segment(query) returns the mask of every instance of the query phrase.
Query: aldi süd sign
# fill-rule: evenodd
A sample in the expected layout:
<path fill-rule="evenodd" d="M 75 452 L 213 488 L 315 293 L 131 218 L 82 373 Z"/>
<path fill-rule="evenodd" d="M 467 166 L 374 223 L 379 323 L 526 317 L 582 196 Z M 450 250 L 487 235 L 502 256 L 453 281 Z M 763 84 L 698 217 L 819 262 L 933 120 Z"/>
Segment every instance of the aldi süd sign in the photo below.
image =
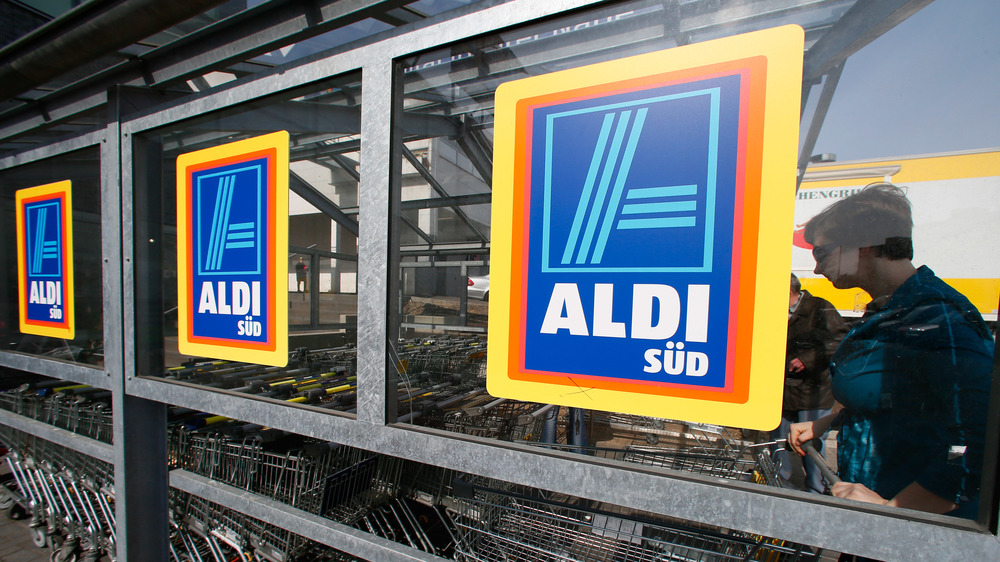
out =
<path fill-rule="evenodd" d="M 287 363 L 287 229 L 289 136 L 285 131 L 181 155 L 177 161 L 179 348 L 182 354 L 282 366 Z"/>
<path fill-rule="evenodd" d="M 75 336 L 72 203 L 71 181 L 67 180 L 19 190 L 15 193 L 16 205 L 17 247 L 18 262 L 19 320 L 20 331 L 24 333 L 72 340 Z"/>
<path fill-rule="evenodd" d="M 494 395 L 538 402 L 761 429 L 776 427 L 780 411 L 790 257 L 787 250 L 792 224 L 803 42 L 802 28 L 788 26 L 515 81 L 497 90 L 488 387 Z"/>

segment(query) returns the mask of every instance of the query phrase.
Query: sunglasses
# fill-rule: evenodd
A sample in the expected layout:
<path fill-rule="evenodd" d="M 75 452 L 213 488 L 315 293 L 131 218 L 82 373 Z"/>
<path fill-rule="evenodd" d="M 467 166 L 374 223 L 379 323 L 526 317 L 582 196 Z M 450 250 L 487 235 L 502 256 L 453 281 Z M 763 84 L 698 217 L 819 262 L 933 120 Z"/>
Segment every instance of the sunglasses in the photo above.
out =
<path fill-rule="evenodd" d="M 835 251 L 840 248 L 840 244 L 825 244 L 827 245 L 814 246 L 812 250 L 812 255 L 817 264 L 821 263 L 825 260 Z"/>

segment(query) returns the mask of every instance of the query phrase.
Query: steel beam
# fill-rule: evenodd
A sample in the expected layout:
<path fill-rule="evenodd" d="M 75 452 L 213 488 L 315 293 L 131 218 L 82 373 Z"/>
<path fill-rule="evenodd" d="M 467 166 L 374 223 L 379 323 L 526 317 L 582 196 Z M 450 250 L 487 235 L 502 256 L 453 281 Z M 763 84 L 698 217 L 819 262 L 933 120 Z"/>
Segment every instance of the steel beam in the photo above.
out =
<path fill-rule="evenodd" d="M 287 505 L 270 498 L 221 483 L 188 471 L 179 469 L 169 473 L 171 487 L 288 530 L 300 536 L 368 560 L 416 561 L 423 562 L 441 561 L 445 559 L 406 546 Z"/>
<path fill-rule="evenodd" d="M 320 211 L 325 214 L 356 237 L 359 232 L 358 222 L 341 211 L 339 207 L 295 173 L 290 171 L 289 174 L 289 189 L 301 197 Z"/>
<path fill-rule="evenodd" d="M 7 426 L 39 438 L 73 450 L 108 463 L 114 463 L 115 459 L 113 446 L 54 426 L 49 424 L 16 414 L 6 410 L 0 409 L 0 425 Z"/>
<path fill-rule="evenodd" d="M 763 485 L 586 456 L 528 445 L 437 431 L 416 426 L 395 424 L 380 428 L 314 407 L 296 406 L 206 390 L 179 383 L 151 380 L 134 380 L 133 391 L 150 396 L 172 396 L 174 404 L 405 459 L 625 507 L 823 548 L 886 560 L 894 560 L 903 552 L 908 560 L 933 562 L 954 558 L 959 551 L 962 560 L 990 560 L 1000 558 L 1000 541 L 970 521 L 770 487 Z M 918 539 L 922 548 L 911 548 Z"/>
<path fill-rule="evenodd" d="M 830 71 L 824 82 L 822 90 L 807 133 L 801 148 L 797 166 L 796 194 L 805 175 L 805 171 L 821 130 L 838 84 L 843 70 L 843 63 Z"/>
<path fill-rule="evenodd" d="M 819 40 L 805 54 L 803 79 L 807 82 L 819 78 L 844 62 L 850 56 L 932 2 L 934 0 L 871 0 L 856 2 L 848 12 Z"/>
<path fill-rule="evenodd" d="M 449 198 L 450 196 L 445 189 L 433 176 L 414 154 L 404 144 L 401 148 L 403 155 L 410 164 L 415 168 L 418 173 L 431 187 L 436 192 L 443 198 Z M 471 231 L 477 239 L 484 242 L 489 240 L 482 232 L 475 223 L 460 206 L 456 205 L 451 207 L 453 211 L 459 218 Z"/>

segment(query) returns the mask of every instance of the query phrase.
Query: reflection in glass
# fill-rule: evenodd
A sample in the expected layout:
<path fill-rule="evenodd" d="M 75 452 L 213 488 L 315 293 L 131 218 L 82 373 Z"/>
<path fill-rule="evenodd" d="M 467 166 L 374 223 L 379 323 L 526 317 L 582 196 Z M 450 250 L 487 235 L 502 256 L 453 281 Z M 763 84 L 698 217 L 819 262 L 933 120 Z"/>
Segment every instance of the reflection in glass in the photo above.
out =
<path fill-rule="evenodd" d="M 137 216 L 149 215 L 149 221 L 137 220 L 137 239 L 143 259 L 137 273 L 139 303 L 151 305 L 147 314 L 160 315 L 156 300 L 162 298 L 162 342 L 148 332 L 137 335 L 137 347 L 150 353 L 141 357 L 155 373 L 156 355 L 161 353 L 165 378 L 295 403 L 310 403 L 344 411 L 353 410 L 357 308 L 358 199 L 361 95 L 359 74 L 333 79 L 203 116 L 141 136 L 136 140 L 138 169 L 148 174 L 150 183 L 159 187 L 159 191 L 136 191 Z M 283 129 L 290 134 L 288 284 L 289 361 L 283 368 L 181 355 L 177 350 L 175 163 L 177 155 Z M 208 416 L 214 424 L 222 421 Z"/>
<path fill-rule="evenodd" d="M 879 22 L 842 18 L 855 4 L 853 0 L 788 4 L 764 16 L 705 2 L 687 2 L 668 10 L 659 2 L 633 2 L 604 7 L 418 55 L 400 61 L 403 142 L 399 148 L 401 205 L 396 221 L 400 234 L 400 340 L 396 348 L 400 386 L 399 421 L 489 438 L 524 442 L 596 456 L 701 472 L 700 464 L 726 468 L 712 475 L 778 484 L 778 469 L 770 452 L 784 447 L 784 437 L 732 428 L 706 427 L 673 421 L 497 399 L 486 392 L 483 360 L 486 353 L 478 307 L 488 302 L 479 282 L 488 280 L 490 223 L 485 209 L 491 200 L 494 91 L 506 81 L 794 22 L 806 30 L 806 76 L 803 124 L 792 270 L 802 279 L 802 287 L 832 303 L 849 326 L 857 324 L 870 296 L 861 290 L 836 290 L 817 273 L 800 229 L 822 208 L 880 178 L 913 181 L 914 226 L 918 262 L 940 268 L 940 276 L 973 301 L 969 312 L 995 322 L 1000 274 L 990 264 L 1000 262 L 996 245 L 962 241 L 969 224 L 990 225 L 1000 222 L 1000 210 L 990 205 L 999 175 L 995 148 L 954 155 L 904 155 L 882 162 L 862 161 L 840 165 L 833 154 L 811 155 L 816 139 L 805 132 L 823 126 L 831 96 L 838 103 L 872 104 L 871 85 L 840 79 L 839 62 L 853 55 L 853 51 L 830 55 L 828 33 L 833 29 L 862 39 Z M 893 45 L 920 42 L 929 20 L 916 17 L 885 33 Z M 988 393 L 979 377 L 965 396 L 971 404 L 969 426 L 981 433 Z M 944 439 L 957 448 L 934 452 L 956 462 L 982 465 L 981 456 L 962 440 Z M 943 153 L 963 136 L 959 131 L 924 132 Z M 900 60 L 879 59 L 880 68 L 913 68 L 906 49 L 896 49 Z M 860 127 L 849 114 L 834 125 L 841 142 L 855 143 L 843 133 Z M 942 421 L 904 439 L 924 441 L 950 423 Z M 967 74 L 994 90 L 977 68 L 950 64 L 955 72 Z M 993 357 L 989 333 L 978 340 L 983 366 Z M 950 5 L 952 11 L 984 12 L 981 3 Z M 922 99 L 915 89 L 907 94 L 919 115 Z M 970 110 L 980 115 L 993 115 L 993 107 L 980 105 Z M 808 484 L 799 478 L 781 485 L 802 489 Z M 974 512 L 968 500 L 956 496 L 953 501 Z M 933 408 L 929 402 L 918 400 L 912 408 Z M 831 452 L 836 447 L 836 431 L 827 440 Z M 800 458 L 792 453 L 787 462 L 798 466 Z M 838 343 L 832 339 L 827 353 L 831 356 Z M 836 468 L 836 454 L 826 460 Z"/>
<path fill-rule="evenodd" d="M 989 328 L 970 300 L 936 276 L 926 264 L 915 268 L 911 203 L 903 189 L 887 183 L 875 183 L 837 201 L 809 220 L 804 231 L 805 242 L 812 245 L 816 261 L 815 272 L 827 278 L 838 290 L 861 288 L 872 298 L 862 316 L 831 356 L 830 373 L 837 404 L 831 414 L 790 426 L 789 442 L 796 449 L 834 424 L 838 425 L 837 450 L 839 473 L 844 482 L 832 486 L 834 496 L 974 519 L 978 516 L 980 471 L 983 463 L 994 344 Z"/>
<path fill-rule="evenodd" d="M 5 297 L 0 315 L 0 335 L 5 349 L 95 366 L 103 366 L 103 304 L 100 155 L 98 148 L 89 148 L 42 161 L 5 170 L 0 173 L 1 195 L 4 199 L 4 239 L 10 241 L 3 249 L 5 266 L 0 281 Z M 76 328 L 74 340 L 23 334 L 19 332 L 17 261 L 14 197 L 16 190 L 64 181 L 71 181 L 73 207 L 72 211 L 74 258 L 75 316 Z"/>

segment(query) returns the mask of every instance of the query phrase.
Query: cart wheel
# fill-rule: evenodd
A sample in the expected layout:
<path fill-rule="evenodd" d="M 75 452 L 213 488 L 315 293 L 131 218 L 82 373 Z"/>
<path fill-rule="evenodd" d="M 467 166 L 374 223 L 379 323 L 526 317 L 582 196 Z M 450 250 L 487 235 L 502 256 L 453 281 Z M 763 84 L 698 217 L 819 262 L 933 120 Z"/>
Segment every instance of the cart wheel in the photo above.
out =
<path fill-rule="evenodd" d="M 53 552 L 50 557 L 50 562 L 78 562 L 79 558 L 77 552 L 72 552 L 67 555 L 64 555 L 63 551 L 60 549 Z"/>
<path fill-rule="evenodd" d="M 55 551 L 61 549 L 63 545 L 65 537 L 57 532 L 52 533 L 47 535 L 48 541 L 48 547 Z"/>
<path fill-rule="evenodd" d="M 32 541 L 35 546 L 39 548 L 45 548 L 48 542 L 47 537 L 46 531 L 44 527 L 38 527 L 36 528 L 32 528 L 31 531 Z"/>
<path fill-rule="evenodd" d="M 7 511 L 7 516 L 12 520 L 22 520 L 27 518 L 28 513 L 26 509 L 22 506 L 16 503 L 12 504 Z"/>
<path fill-rule="evenodd" d="M 3 486 L 0 490 L 0 509 L 7 509 L 14 503 L 15 499 L 18 495 L 19 489 L 17 483 L 10 474 L 2 476 L 3 480 L 0 480 L 0 486 Z"/>

